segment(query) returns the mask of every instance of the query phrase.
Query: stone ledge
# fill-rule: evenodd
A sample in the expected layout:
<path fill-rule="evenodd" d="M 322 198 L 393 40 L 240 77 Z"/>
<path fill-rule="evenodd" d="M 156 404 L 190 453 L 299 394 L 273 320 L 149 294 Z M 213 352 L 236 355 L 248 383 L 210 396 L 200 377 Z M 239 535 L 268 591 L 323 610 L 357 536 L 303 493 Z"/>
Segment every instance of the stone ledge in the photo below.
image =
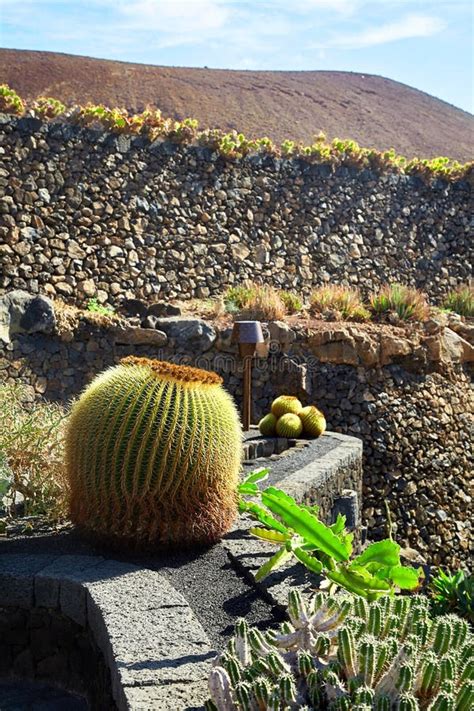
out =
<path fill-rule="evenodd" d="M 207 697 L 207 679 L 210 663 L 215 653 L 204 630 L 185 599 L 158 573 L 129 564 L 92 556 L 21 555 L 7 554 L 0 559 L 0 606 L 42 607 L 58 611 L 89 629 L 110 670 L 113 696 L 118 709 L 169 709 L 169 699 L 173 699 L 173 710 L 201 708 Z"/>

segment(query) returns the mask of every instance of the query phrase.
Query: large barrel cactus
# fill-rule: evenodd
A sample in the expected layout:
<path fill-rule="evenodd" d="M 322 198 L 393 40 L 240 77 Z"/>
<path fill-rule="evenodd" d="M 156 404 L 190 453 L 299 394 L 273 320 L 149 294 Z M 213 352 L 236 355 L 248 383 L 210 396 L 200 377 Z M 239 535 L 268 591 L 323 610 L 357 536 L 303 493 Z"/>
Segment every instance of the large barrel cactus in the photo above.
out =
<path fill-rule="evenodd" d="M 66 458 L 71 492 L 70 511 L 73 522 L 98 536 L 138 548 L 146 548 L 213 543 L 229 529 L 237 510 L 237 487 L 242 447 L 240 422 L 233 400 L 221 385 L 222 380 L 217 374 L 198 369 L 145 358 L 128 357 L 98 376 L 83 393 L 72 409 L 66 436 Z"/>

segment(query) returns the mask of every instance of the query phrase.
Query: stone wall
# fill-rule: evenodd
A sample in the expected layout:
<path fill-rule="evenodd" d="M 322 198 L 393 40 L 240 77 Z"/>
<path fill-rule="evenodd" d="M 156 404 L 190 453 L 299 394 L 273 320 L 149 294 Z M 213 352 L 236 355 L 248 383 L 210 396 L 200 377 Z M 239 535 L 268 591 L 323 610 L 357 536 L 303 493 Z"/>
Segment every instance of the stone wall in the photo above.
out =
<path fill-rule="evenodd" d="M 23 287 L 32 293 L 55 294 L 77 304 L 95 296 L 101 303 L 115 303 L 125 296 L 208 297 L 250 277 L 308 293 L 312 286 L 330 282 L 358 285 L 365 292 L 395 279 L 425 289 L 436 302 L 451 288 L 470 278 L 473 242 L 470 238 L 470 183 L 435 181 L 428 185 L 419 178 L 393 174 L 380 175 L 364 170 L 313 165 L 299 159 L 282 160 L 256 155 L 230 162 L 205 148 L 103 133 L 66 124 L 0 115 L 2 162 L 0 173 L 0 291 Z"/>
<path fill-rule="evenodd" d="M 110 675 L 100 651 L 94 643 L 88 630 L 56 611 L 39 607 L 29 609 L 10 607 L 0 607 L 0 679 L 26 679 L 49 684 L 74 692 L 88 699 L 90 708 L 111 709 L 116 708 L 111 695 Z"/>
<path fill-rule="evenodd" d="M 299 394 L 305 405 L 315 403 L 326 413 L 328 429 L 360 438 L 364 446 L 364 515 L 371 537 L 386 535 L 384 499 L 389 502 L 398 539 L 423 553 L 430 562 L 454 565 L 469 559 L 470 505 L 469 475 L 473 468 L 473 421 L 474 403 L 466 369 L 474 358 L 472 345 L 473 327 L 459 319 L 448 322 L 442 314 L 437 321 L 426 322 L 424 330 L 372 325 L 328 324 L 311 329 L 275 322 L 267 325 L 269 339 L 262 356 L 255 361 L 253 384 L 255 422 L 268 411 L 272 399 L 282 392 Z M 124 322 L 102 325 L 85 311 L 73 329 L 52 334 L 17 332 L 0 350 L 0 380 L 27 383 L 31 400 L 39 396 L 66 401 L 75 396 L 99 372 L 130 353 L 196 365 L 221 373 L 225 386 L 240 404 L 242 389 L 241 361 L 236 357 L 236 347 L 229 342 L 231 329 L 197 319 L 162 318 L 156 330 L 130 326 Z"/>

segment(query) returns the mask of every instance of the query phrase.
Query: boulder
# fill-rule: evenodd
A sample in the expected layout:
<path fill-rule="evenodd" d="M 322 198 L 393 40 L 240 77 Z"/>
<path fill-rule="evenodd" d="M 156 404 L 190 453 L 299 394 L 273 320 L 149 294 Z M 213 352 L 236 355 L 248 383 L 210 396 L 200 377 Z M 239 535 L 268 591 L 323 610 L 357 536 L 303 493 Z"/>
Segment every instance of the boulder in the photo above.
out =
<path fill-rule="evenodd" d="M 137 317 L 143 319 L 146 317 L 148 309 L 147 304 L 142 300 L 133 298 L 129 298 L 124 300 L 120 306 L 120 310 L 125 316 L 132 317 Z"/>
<path fill-rule="evenodd" d="M 288 349 L 291 343 L 295 342 L 296 336 L 295 332 L 284 322 L 278 321 L 268 322 L 268 328 L 270 341 L 278 343 L 282 350 L 284 351 Z"/>
<path fill-rule="evenodd" d="M 132 345 L 151 345 L 159 347 L 166 345 L 168 339 L 166 333 L 154 329 L 131 326 L 128 325 L 117 328 L 114 331 L 115 340 L 117 344 Z"/>
<path fill-rule="evenodd" d="M 217 335 L 215 329 L 209 324 L 200 319 L 196 319 L 183 317 L 167 317 L 157 319 L 155 328 L 159 329 L 165 333 L 172 340 L 178 349 L 191 349 L 197 353 L 206 351 L 210 349 L 216 341 Z"/>
<path fill-rule="evenodd" d="M 335 328 L 322 329 L 313 333 L 309 340 L 309 345 L 313 354 L 322 362 L 340 364 L 355 365 L 359 365 L 359 359 L 354 339 L 348 331 L 340 326 Z"/>
<path fill-rule="evenodd" d="M 0 339 L 7 343 L 11 342 L 11 336 L 17 333 L 39 333 L 50 334 L 54 332 L 56 324 L 56 320 L 52 301 L 47 297 L 40 295 L 32 295 L 25 291 L 15 290 L 0 297 Z"/>
<path fill-rule="evenodd" d="M 150 305 L 147 310 L 147 316 L 166 317 L 181 316 L 181 309 L 177 306 L 170 304 L 166 302 L 157 302 Z"/>
<path fill-rule="evenodd" d="M 380 361 L 382 366 L 387 365 L 393 362 L 409 355 L 413 352 L 413 345 L 406 339 L 392 334 L 382 333 L 380 341 Z"/>

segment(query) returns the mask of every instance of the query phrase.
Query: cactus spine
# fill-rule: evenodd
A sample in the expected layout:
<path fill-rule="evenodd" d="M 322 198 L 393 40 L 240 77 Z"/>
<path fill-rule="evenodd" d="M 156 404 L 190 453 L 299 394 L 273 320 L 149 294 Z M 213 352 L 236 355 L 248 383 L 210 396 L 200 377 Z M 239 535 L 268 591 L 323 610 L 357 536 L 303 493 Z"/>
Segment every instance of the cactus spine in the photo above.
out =
<path fill-rule="evenodd" d="M 277 418 L 289 413 L 297 415 L 302 409 L 302 405 L 298 398 L 294 396 L 282 395 L 274 400 L 271 406 L 271 413 Z"/>
<path fill-rule="evenodd" d="M 326 420 L 322 412 L 314 406 L 310 405 L 301 409 L 298 414 L 302 421 L 304 434 L 310 437 L 319 437 L 326 429 Z"/>
<path fill-rule="evenodd" d="M 118 365 L 100 374 L 84 392 L 72 409 L 66 437 L 66 459 L 71 491 L 70 508 L 72 521 L 99 536 L 135 547 L 147 547 L 197 544 L 214 542 L 228 530 L 236 513 L 236 490 L 241 457 L 241 432 L 237 411 L 231 398 L 221 386 L 221 378 L 214 373 L 143 358 L 127 357 Z"/>
<path fill-rule="evenodd" d="M 276 432 L 280 437 L 297 438 L 302 433 L 303 427 L 301 420 L 296 414 L 287 413 L 281 416 L 276 423 Z"/>

